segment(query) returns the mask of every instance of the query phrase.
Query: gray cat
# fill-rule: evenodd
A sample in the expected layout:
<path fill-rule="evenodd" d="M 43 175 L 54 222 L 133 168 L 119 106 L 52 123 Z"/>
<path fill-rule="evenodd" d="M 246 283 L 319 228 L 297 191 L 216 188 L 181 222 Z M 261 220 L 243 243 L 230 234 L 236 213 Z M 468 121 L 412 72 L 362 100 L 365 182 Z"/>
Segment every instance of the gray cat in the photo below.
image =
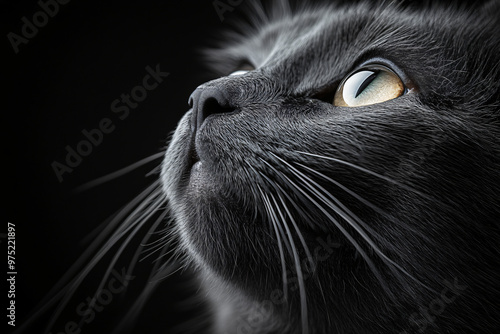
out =
<path fill-rule="evenodd" d="M 105 225 L 99 237 L 46 303 L 48 307 L 60 300 L 48 329 L 65 309 L 80 284 L 114 246 L 119 246 L 97 292 L 114 279 L 128 285 L 144 243 L 153 245 L 159 259 L 153 266 L 150 281 L 116 333 L 132 331 L 131 323 L 160 282 L 180 269 L 192 285 L 180 287 L 168 279 L 167 290 L 193 293 L 195 310 L 186 312 L 187 321 L 177 332 L 258 334 L 500 333 L 500 1 L 442 3 L 407 1 L 338 1 L 291 6 L 285 1 L 274 2 L 268 9 L 249 1 L 247 23 L 225 36 L 224 46 L 208 51 L 206 61 L 220 78 L 198 86 L 189 99 L 190 110 L 182 118 L 167 148 L 159 179 Z M 114 269 L 125 247 L 144 229 L 149 229 L 126 271 Z M 93 320 L 84 311 L 78 328 Z M 158 333 L 171 333 L 172 328 L 158 324 Z M 158 229 L 159 237 L 151 243 L 152 233 Z"/>
<path fill-rule="evenodd" d="M 168 149 L 162 171 L 163 185 L 187 261 L 194 265 L 213 304 L 213 333 L 500 333 L 500 259 L 499 255 L 500 183 L 500 6 L 498 1 L 447 6 L 362 1 L 358 3 L 305 6 L 290 13 L 283 4 L 268 17 L 253 17 L 254 28 L 233 36 L 224 48 L 210 52 L 211 62 L 223 77 L 198 86 L 189 100 L 191 108 L 179 124 Z"/>

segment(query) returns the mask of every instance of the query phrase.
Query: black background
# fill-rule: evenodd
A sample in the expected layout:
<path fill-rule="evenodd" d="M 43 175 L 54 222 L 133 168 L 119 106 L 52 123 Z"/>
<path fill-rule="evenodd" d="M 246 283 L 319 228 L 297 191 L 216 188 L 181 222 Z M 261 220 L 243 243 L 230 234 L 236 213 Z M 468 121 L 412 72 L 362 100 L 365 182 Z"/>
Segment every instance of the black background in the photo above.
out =
<path fill-rule="evenodd" d="M 19 46 L 19 53 L 15 53 L 7 37 L 9 31 L 21 35 L 22 16 L 32 22 L 33 15 L 41 9 L 36 1 L 1 1 L 3 84 L 2 133 L 4 148 L 2 156 L 3 179 L 2 224 L 14 223 L 16 227 L 16 324 L 21 325 L 49 290 L 85 248 L 85 236 L 112 214 L 154 181 L 155 176 L 145 177 L 147 173 L 159 164 L 158 160 L 118 179 L 82 193 L 73 192 L 78 186 L 156 153 L 165 147 L 169 134 L 186 111 L 188 97 L 197 85 L 211 78 L 200 60 L 200 51 L 217 37 L 218 31 L 231 28 L 227 21 L 241 9 L 226 13 L 222 22 L 211 1 L 93 1 L 73 0 L 59 8 L 59 12 L 26 43 Z M 103 142 L 70 173 L 64 174 L 64 182 L 59 182 L 51 166 L 54 161 L 64 162 L 67 144 L 74 148 L 84 138 L 81 131 L 95 129 L 103 118 L 111 118 L 116 127 L 112 133 L 104 135 Z M 170 75 L 154 90 L 149 92 L 147 98 L 122 121 L 110 109 L 111 102 L 141 83 L 148 65 L 154 68 L 157 64 Z M 105 333 L 115 317 L 123 313 L 121 306 L 113 305 L 112 309 L 95 321 L 94 328 L 82 332 Z M 170 303 L 167 293 L 165 298 L 157 298 L 148 311 L 157 310 L 165 329 L 175 315 L 167 312 Z M 137 333 L 157 333 L 158 321 L 145 319 Z M 42 333 L 43 318 L 31 328 L 33 333 Z M 58 333 L 63 329 L 60 324 L 52 333 Z M 6 250 L 6 242 L 2 239 L 2 249 Z"/>

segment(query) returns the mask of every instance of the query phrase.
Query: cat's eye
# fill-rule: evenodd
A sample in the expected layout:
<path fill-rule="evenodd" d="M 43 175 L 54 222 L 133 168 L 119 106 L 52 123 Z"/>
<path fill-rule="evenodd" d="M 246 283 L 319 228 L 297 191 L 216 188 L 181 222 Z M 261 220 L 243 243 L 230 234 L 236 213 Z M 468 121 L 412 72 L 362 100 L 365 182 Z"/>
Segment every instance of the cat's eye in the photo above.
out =
<path fill-rule="evenodd" d="M 336 106 L 353 107 L 369 105 L 384 102 L 399 97 L 405 93 L 405 86 L 399 76 L 389 69 L 383 66 L 374 66 L 357 71 L 344 79 L 335 93 L 333 104 Z"/>
<path fill-rule="evenodd" d="M 255 70 L 255 67 L 252 65 L 248 63 L 243 63 L 243 64 L 239 66 L 236 70 L 232 72 L 229 76 L 236 76 L 245 74 L 251 71 Z"/>
<path fill-rule="evenodd" d="M 228 75 L 231 76 L 237 76 L 245 74 L 249 72 L 248 70 L 239 70 L 235 71 Z"/>

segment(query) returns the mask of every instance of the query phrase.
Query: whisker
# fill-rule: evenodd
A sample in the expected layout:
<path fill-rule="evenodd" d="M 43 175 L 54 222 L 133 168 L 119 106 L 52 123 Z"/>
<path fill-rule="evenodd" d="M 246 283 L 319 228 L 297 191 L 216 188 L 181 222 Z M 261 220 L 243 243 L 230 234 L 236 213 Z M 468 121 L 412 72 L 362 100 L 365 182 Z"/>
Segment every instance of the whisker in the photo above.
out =
<path fill-rule="evenodd" d="M 295 263 L 295 268 L 299 285 L 299 292 L 301 304 L 301 314 L 302 334 L 308 334 L 308 320 L 307 301 L 304 281 L 301 264 L 293 238 L 287 223 L 284 216 L 279 207 L 274 196 L 272 194 L 270 195 L 281 218 L 281 222 L 286 230 L 290 244 L 292 248 L 294 261 Z"/>
<path fill-rule="evenodd" d="M 407 283 L 401 278 L 400 274 L 396 272 L 393 268 L 397 269 L 407 277 L 426 289 L 432 292 L 437 292 L 416 278 L 406 270 L 400 265 L 386 255 L 373 241 L 359 225 L 357 225 L 358 221 L 363 227 L 368 227 L 360 218 L 355 215 L 349 210 L 329 192 L 305 175 L 299 171 L 294 169 L 321 190 L 331 199 L 340 204 L 348 213 L 347 215 L 344 215 L 345 211 L 339 210 L 337 213 L 343 217 L 363 238 L 372 248 L 386 264 L 389 268 L 395 275 L 398 280 L 404 285 Z M 325 204 L 330 205 L 335 205 L 327 200 L 329 204 L 325 203 Z M 353 221 L 349 215 L 349 212 L 354 219 Z"/>
<path fill-rule="evenodd" d="M 303 236 L 287 206 L 280 193 L 277 193 L 278 196 L 286 212 L 288 217 L 289 217 L 303 247 L 307 257 L 312 260 L 312 256 Z M 278 186 L 281 190 L 282 190 L 282 188 Z"/>
<path fill-rule="evenodd" d="M 343 185 L 337 181 L 332 179 L 324 174 L 309 167 L 300 163 L 296 164 L 319 176 L 330 182 L 340 188 L 344 191 L 358 200 L 376 212 L 382 215 L 387 216 L 388 214 L 380 208 L 364 198 Z"/>
<path fill-rule="evenodd" d="M 166 209 L 156 220 L 151 226 L 151 227 L 146 234 L 142 240 L 131 261 L 129 265 L 129 268 L 127 272 L 127 275 L 131 275 L 139 258 L 140 254 L 141 254 L 144 247 L 144 245 L 149 239 L 160 223 L 162 223 L 169 212 Z M 158 240 L 162 240 L 166 237 L 162 237 L 162 238 Z"/>
<path fill-rule="evenodd" d="M 308 185 L 314 185 L 315 189 L 311 188 L 311 190 L 319 189 L 328 197 L 335 202 L 335 204 L 330 201 L 320 194 L 322 199 L 324 203 L 328 205 L 353 227 L 369 244 L 375 251 L 386 257 L 374 243 L 371 239 L 366 233 L 363 229 L 364 228 L 374 233 L 372 229 L 366 224 L 356 215 L 344 205 L 334 196 L 313 180 L 298 170 L 290 164 L 284 160 L 280 158 L 275 155 L 275 157 L 287 165 L 295 175 Z M 360 227 L 360 224 L 363 228 Z"/>
<path fill-rule="evenodd" d="M 283 194 L 292 204 L 294 208 L 298 212 L 301 217 L 307 221 L 313 221 L 312 217 L 299 206 L 295 201 L 278 183 L 274 182 L 265 175 L 261 174 L 276 190 L 286 210 L 292 221 L 300 239 L 306 253 L 309 259 L 313 259 L 308 247 L 303 238 L 302 234 L 295 223 L 295 221 L 291 215 L 286 204 L 285 203 L 280 194 Z M 263 159 L 259 159 L 274 171 L 281 180 L 283 182 L 289 185 L 290 188 L 299 199 L 302 195 L 293 185 L 289 183 L 287 179 L 283 177 L 282 173 L 280 173 L 271 165 Z M 326 307 L 327 303 L 325 295 L 323 293 L 323 288 L 321 282 L 317 276 L 316 280 L 321 292 L 323 301 Z M 328 321 L 331 325 L 331 319 L 328 313 Z M 314 264 L 313 271 L 316 267 L 316 264 Z"/>
<path fill-rule="evenodd" d="M 292 168 L 292 172 L 304 182 L 310 185 L 314 185 L 316 189 L 320 190 L 334 202 L 333 204 L 330 200 L 322 201 L 328 205 L 338 214 L 352 226 L 370 245 L 375 250 L 379 249 L 373 242 L 370 237 L 366 234 L 365 229 L 376 235 L 375 231 L 365 223 L 355 214 L 350 210 L 341 202 L 334 196 L 313 180 L 290 165 L 287 165 Z M 362 228 L 358 226 L 362 226 Z M 324 197 L 321 198 L 325 199 Z"/>
<path fill-rule="evenodd" d="M 295 152 L 304 154 L 309 156 L 332 161 L 348 166 L 386 181 L 394 184 L 406 190 L 410 191 L 428 199 L 433 199 L 429 196 L 419 191 L 412 187 L 395 180 L 391 178 L 372 171 L 363 167 L 357 165 L 337 158 L 324 156 L 310 153 L 302 151 L 295 151 Z"/>
<path fill-rule="evenodd" d="M 169 271 L 165 272 L 165 269 L 170 267 L 169 266 L 177 265 L 176 261 L 171 260 L 173 261 L 168 261 L 158 267 L 157 271 L 153 277 L 148 281 L 151 283 L 158 283 L 166 279 L 172 275 L 182 270 L 183 268 L 184 267 L 180 266 L 174 271 Z M 161 277 L 156 277 L 156 276 L 160 276 Z"/>
<path fill-rule="evenodd" d="M 97 295 L 101 290 L 104 286 L 118 260 L 121 256 L 123 252 L 131 241 L 136 235 L 143 227 L 146 222 L 156 213 L 156 209 L 164 203 L 161 202 L 156 205 L 149 208 L 149 210 L 141 215 L 137 221 L 137 223 L 134 223 L 131 227 L 134 225 L 136 226 L 129 235 L 120 246 L 110 262 L 106 271 L 96 291 L 96 292 L 89 305 L 89 307 L 93 307 L 97 299 Z M 127 271 L 129 275 L 131 272 L 130 267 Z M 82 323 L 79 324 L 82 325 Z"/>
<path fill-rule="evenodd" d="M 280 225 L 282 224 L 277 223 L 276 226 L 279 232 L 283 238 L 283 242 L 289 253 L 290 254 L 292 254 L 291 246 L 290 245 L 287 240 L 286 240 L 284 231 L 282 226 Z M 269 202 L 270 207 L 271 211 L 270 210 L 271 217 L 274 217 L 275 221 L 278 222 L 276 214 L 272 209 L 271 202 Z M 269 200 L 267 196 L 265 197 Z"/>
<path fill-rule="evenodd" d="M 295 201 L 289 196 L 279 184 L 275 184 L 279 189 L 278 195 L 283 206 L 291 220 L 294 227 L 301 242 L 305 252 L 308 260 L 314 262 L 314 259 L 311 254 L 309 248 L 306 243 L 301 232 L 292 216 L 284 200 L 281 195 L 282 194 L 286 196 L 287 198 L 296 208 L 299 207 Z M 328 305 L 326 299 L 321 282 L 317 276 L 316 281 L 320 289 L 321 294 L 323 301 L 326 307 Z M 316 263 L 313 263 L 314 267 L 312 268 L 313 272 L 316 270 Z M 331 320 L 329 315 L 327 312 L 329 325 L 331 324 Z"/>
<path fill-rule="evenodd" d="M 162 197 L 158 197 L 160 201 L 156 200 L 156 202 L 147 208 L 137 220 L 136 226 L 134 230 L 128 236 L 115 254 L 110 263 L 96 291 L 96 293 L 92 299 L 88 307 L 92 307 L 96 301 L 97 295 L 104 285 L 111 273 L 113 268 L 123 252 L 126 248 L 130 242 L 135 236 L 142 228 L 145 223 L 154 215 L 159 207 L 162 206 L 166 199 L 161 200 Z M 130 266 L 127 271 L 127 275 L 131 275 L 137 261 L 138 254 L 136 250 L 133 258 L 130 263 Z M 162 220 L 162 216 L 167 213 L 165 211 L 153 225 L 158 225 Z M 148 233 L 145 237 L 149 237 Z M 79 324 L 82 325 L 82 322 Z"/>
<path fill-rule="evenodd" d="M 162 252 L 154 261 L 153 259 L 153 263 L 161 263 L 160 260 L 164 259 L 162 258 L 169 255 L 173 253 L 174 254 L 173 258 L 178 259 L 179 255 L 178 252 L 175 251 L 175 249 L 169 249 L 168 246 L 170 246 L 170 242 L 168 242 L 163 246 L 165 247 L 159 249 L 164 249 L 169 251 L 167 252 Z M 142 259 L 141 261 L 143 261 Z"/>
<path fill-rule="evenodd" d="M 149 234 L 154 235 L 162 235 L 157 239 L 153 241 L 148 243 L 149 240 L 144 240 L 141 242 L 141 246 L 143 247 L 145 252 L 147 252 L 147 248 L 152 248 L 161 243 L 166 239 L 172 234 L 171 225 L 166 231 L 164 228 L 162 233 L 157 233 L 160 231 L 153 231 Z M 150 237 L 148 239 L 152 237 L 150 235 Z"/>
<path fill-rule="evenodd" d="M 306 179 L 306 183 L 310 184 L 312 183 L 316 188 L 320 190 L 336 203 L 336 205 L 319 193 L 319 195 L 324 203 L 329 206 L 353 227 L 358 233 L 382 259 L 389 267 L 389 268 L 396 276 L 400 282 L 404 284 L 404 282 L 395 271 L 394 272 L 392 267 L 397 269 L 411 279 L 425 288 L 431 291 L 435 291 L 417 279 L 384 253 L 380 249 L 366 233 L 366 232 L 362 227 L 370 231 L 374 231 L 369 227 L 358 217 L 346 207 L 333 195 L 307 176 L 296 169 L 285 161 L 275 155 L 275 157 L 281 160 L 291 168 L 293 173 L 304 181 L 302 177 Z M 317 189 L 311 188 L 315 193 Z"/>
<path fill-rule="evenodd" d="M 172 234 L 167 234 L 169 235 L 166 235 L 159 240 L 157 240 L 161 242 L 160 243 L 156 245 L 156 246 L 149 250 L 149 253 L 141 258 L 138 262 L 142 262 L 148 258 L 152 256 L 165 247 L 169 246 L 172 236 Z"/>
<path fill-rule="evenodd" d="M 173 240 L 169 240 L 169 241 L 161 251 L 160 255 L 153 261 L 154 265 L 149 276 L 148 281 L 153 284 L 154 284 L 162 279 L 154 279 L 160 275 L 167 266 L 173 264 L 177 265 L 179 258 L 182 255 L 185 259 L 185 254 L 181 253 L 178 249 L 173 248 L 169 249 L 170 244 Z M 168 258 L 165 263 L 161 264 L 160 260 L 166 255 L 173 252 L 174 254 L 172 257 Z M 176 236 L 172 233 L 172 237 Z M 182 270 L 182 266 L 181 267 Z"/>
<path fill-rule="evenodd" d="M 254 206 L 254 212 L 253 219 L 254 221 L 257 220 L 259 210 L 258 209 L 258 199 L 259 197 L 257 192 L 254 188 L 253 185 L 250 189 L 253 195 L 254 201 L 253 200 Z M 245 161 L 246 165 L 251 169 L 252 169 L 255 175 L 259 175 L 262 176 L 262 174 L 257 172 L 247 161 Z M 242 169 L 248 178 L 250 180 L 254 178 L 254 177 L 251 176 L 247 169 L 244 168 Z"/>
<path fill-rule="evenodd" d="M 320 172 L 300 163 L 297 163 L 298 165 L 319 176 L 335 185 L 367 206 L 379 214 L 386 217 L 392 217 L 391 215 L 377 206 L 356 193 L 337 181 L 327 176 Z M 399 225 L 415 233 L 419 233 L 422 237 L 426 237 L 421 232 L 408 226 L 404 224 Z M 365 224 L 365 228 L 372 233 L 375 234 L 373 230 Z"/>
<path fill-rule="evenodd" d="M 138 232 L 151 217 L 155 214 L 157 209 L 167 200 L 163 199 L 156 204 L 150 207 L 146 212 L 141 215 L 137 221 L 132 225 L 137 225 L 134 229 L 120 246 L 118 250 L 111 261 L 109 266 L 102 279 L 97 291 L 100 291 L 103 287 L 113 268 L 116 263 L 125 249 Z M 158 219 L 157 221 L 158 225 L 161 220 Z M 131 265 L 136 265 L 132 264 L 133 260 L 132 259 Z"/>
<path fill-rule="evenodd" d="M 159 181 L 155 181 L 151 186 L 146 189 L 141 195 L 146 194 L 140 201 L 135 200 L 125 207 L 124 212 L 125 212 L 131 209 L 136 205 L 138 205 L 131 214 L 130 213 L 114 233 L 110 236 L 105 244 L 90 261 L 71 282 L 67 283 L 66 287 L 60 290 L 59 296 L 56 300 L 62 295 L 63 297 L 48 323 L 45 332 L 48 332 L 55 322 L 75 292 L 78 287 L 84 279 L 100 260 L 116 243 L 128 231 L 134 227 L 135 223 L 128 226 L 133 219 L 152 198 L 155 194 L 154 191 L 159 187 Z M 112 227 L 120 222 L 120 220 L 115 218 L 112 222 Z M 91 253 L 95 250 L 88 249 L 89 253 Z M 121 219 L 122 215 L 116 217 Z"/>
<path fill-rule="evenodd" d="M 132 306 L 130 308 L 126 315 L 120 323 L 111 333 L 116 334 L 122 333 L 127 331 L 127 328 L 130 328 L 137 318 L 138 314 L 143 308 L 145 304 L 150 298 L 151 294 L 155 291 L 161 280 L 150 281 L 150 282 L 143 290 Z M 168 264 L 171 266 L 164 272 L 168 277 L 174 274 L 179 270 L 179 266 L 174 264 Z M 166 269 L 167 267 L 163 268 Z"/>
<path fill-rule="evenodd" d="M 158 174 L 161 172 L 161 164 L 159 165 L 151 170 L 151 171 L 145 174 L 145 177 L 150 177 L 151 175 Z"/>
<path fill-rule="evenodd" d="M 308 212 L 304 211 L 287 193 L 280 185 L 275 182 L 273 182 L 270 178 L 263 174 L 261 174 L 263 178 L 265 178 L 277 191 L 281 191 L 291 202 L 295 204 L 294 207 L 305 220 L 311 222 L 315 220 L 310 216 Z M 276 175 L 281 179 L 281 181 L 288 185 L 290 189 L 294 192 L 295 195 L 299 198 L 305 199 L 302 194 L 303 193 L 298 192 L 296 188 L 289 182 L 287 178 L 284 177 L 282 173 L 278 172 L 275 168 L 263 159 L 259 159 L 277 174 Z"/>
<path fill-rule="evenodd" d="M 274 230 L 277 240 L 280 255 L 280 259 L 282 270 L 283 292 L 286 300 L 288 298 L 287 280 L 286 269 L 286 265 L 282 243 L 275 218 L 273 214 L 271 214 L 272 208 L 268 197 L 265 195 L 260 186 L 256 185 L 262 196 L 266 210 L 274 228 Z"/>
<path fill-rule="evenodd" d="M 165 152 L 161 152 L 152 155 L 148 157 L 134 163 L 128 166 L 91 181 L 79 186 L 73 190 L 76 194 L 90 189 L 120 177 L 148 163 L 156 160 L 165 156 Z M 146 175 L 149 176 L 151 172 Z"/>
<path fill-rule="evenodd" d="M 294 182 L 284 174 L 280 174 L 292 185 L 297 189 L 312 203 L 331 221 L 334 223 L 334 224 L 349 241 L 363 258 L 375 276 L 380 283 L 382 287 L 391 298 L 395 300 L 394 296 L 383 279 L 380 273 L 366 253 L 356 240 L 352 236 L 340 223 L 337 219 L 336 219 L 320 204 L 316 201 L 306 192 Z M 285 161 L 273 154 L 276 158 L 277 157 L 280 161 Z M 271 166 L 272 169 L 277 173 L 278 173 L 276 169 Z M 317 191 L 315 191 L 315 195 L 318 196 Z M 309 189 L 312 191 L 313 189 Z"/>
<path fill-rule="evenodd" d="M 158 180 L 138 195 L 120 210 L 115 215 L 107 224 L 106 226 L 102 225 L 102 230 L 93 240 L 91 244 L 87 247 L 83 253 L 66 272 L 62 277 L 45 296 L 42 300 L 34 309 L 36 309 L 13 333 L 20 333 L 34 321 L 60 300 L 67 292 L 69 288 L 76 279 L 75 275 L 80 271 L 85 262 L 87 262 L 89 257 L 95 252 L 96 248 L 106 240 L 115 228 L 121 223 L 123 218 L 128 215 L 130 211 L 140 203 L 150 194 L 152 190 L 158 186 L 159 182 Z M 43 332 L 47 333 L 53 324 L 49 324 Z"/>

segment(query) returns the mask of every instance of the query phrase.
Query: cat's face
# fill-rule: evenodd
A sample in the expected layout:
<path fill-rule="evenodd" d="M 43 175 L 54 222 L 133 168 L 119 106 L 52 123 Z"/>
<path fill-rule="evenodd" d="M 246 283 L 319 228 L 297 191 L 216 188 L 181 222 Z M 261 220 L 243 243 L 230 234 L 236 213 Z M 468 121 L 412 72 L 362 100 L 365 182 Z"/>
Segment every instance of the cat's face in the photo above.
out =
<path fill-rule="evenodd" d="M 428 9 L 360 5 L 323 7 L 277 17 L 212 54 L 216 67 L 224 75 L 197 88 L 190 99 L 191 107 L 179 124 L 168 149 L 162 172 L 164 186 L 185 250 L 197 265 L 226 282 L 258 301 L 271 300 L 274 291 L 286 289 L 289 301 L 276 308 L 285 322 L 300 323 L 299 313 L 308 311 L 309 328 L 337 328 L 344 331 L 366 329 L 371 322 L 382 328 L 416 329 L 410 315 L 431 302 L 451 281 L 465 288 L 460 302 L 448 306 L 447 316 L 440 320 L 440 328 L 451 328 L 473 308 L 494 304 L 498 294 L 498 233 L 500 175 L 499 170 L 499 91 L 500 72 L 498 16 L 493 14 L 495 5 L 464 10 L 433 7 Z M 249 64 L 253 70 L 228 76 L 242 64 Z M 493 320 L 484 318 L 482 325 L 466 321 L 464 326 L 494 326 Z"/>

